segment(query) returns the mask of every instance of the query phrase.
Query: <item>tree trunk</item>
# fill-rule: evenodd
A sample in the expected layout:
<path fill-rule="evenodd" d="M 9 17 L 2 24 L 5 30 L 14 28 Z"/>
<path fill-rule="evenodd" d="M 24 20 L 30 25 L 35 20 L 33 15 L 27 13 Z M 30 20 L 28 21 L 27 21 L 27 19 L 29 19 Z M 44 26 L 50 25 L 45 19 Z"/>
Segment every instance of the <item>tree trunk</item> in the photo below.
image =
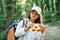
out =
<path fill-rule="evenodd" d="M 12 11 L 13 13 L 12 8 L 12 0 L 7 0 L 7 5 L 8 3 L 7 8 L 7 12 L 6 23 L 5 30 L 12 22 Z"/>

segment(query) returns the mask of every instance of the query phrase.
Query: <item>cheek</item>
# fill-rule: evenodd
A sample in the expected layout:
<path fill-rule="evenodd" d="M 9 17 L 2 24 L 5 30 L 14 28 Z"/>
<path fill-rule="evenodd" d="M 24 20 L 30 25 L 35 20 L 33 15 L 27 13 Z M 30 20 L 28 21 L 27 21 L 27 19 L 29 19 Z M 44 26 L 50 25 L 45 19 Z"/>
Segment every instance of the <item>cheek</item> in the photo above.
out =
<path fill-rule="evenodd" d="M 38 17 L 39 16 L 34 17 L 37 19 Z"/>
<path fill-rule="evenodd" d="M 32 17 L 32 13 L 30 13 L 30 19 Z"/>

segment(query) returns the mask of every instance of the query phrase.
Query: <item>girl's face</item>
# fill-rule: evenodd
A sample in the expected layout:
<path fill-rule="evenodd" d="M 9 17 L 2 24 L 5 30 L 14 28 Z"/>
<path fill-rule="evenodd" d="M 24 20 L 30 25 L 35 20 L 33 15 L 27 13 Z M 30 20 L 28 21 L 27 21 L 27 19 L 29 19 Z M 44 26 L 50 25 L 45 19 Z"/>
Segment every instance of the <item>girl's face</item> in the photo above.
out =
<path fill-rule="evenodd" d="M 32 12 L 31 10 L 30 17 L 31 19 L 35 20 L 40 17 L 39 16 L 39 15 L 34 9 Z"/>

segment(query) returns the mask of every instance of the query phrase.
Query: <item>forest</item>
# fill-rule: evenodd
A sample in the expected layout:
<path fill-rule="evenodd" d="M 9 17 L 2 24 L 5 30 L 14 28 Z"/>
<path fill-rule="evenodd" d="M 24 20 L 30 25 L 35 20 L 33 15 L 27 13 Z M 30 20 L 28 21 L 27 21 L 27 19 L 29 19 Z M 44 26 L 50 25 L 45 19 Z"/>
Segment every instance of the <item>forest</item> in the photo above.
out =
<path fill-rule="evenodd" d="M 43 21 L 44 24 L 48 24 L 49 23 L 53 25 L 59 25 L 60 23 L 60 0 L 0 0 L 0 40 L 5 40 L 5 35 L 6 37 L 7 32 L 6 32 L 8 28 L 10 25 L 11 24 L 15 22 L 19 23 L 18 22 L 21 20 L 19 19 L 26 18 L 29 12 L 33 6 L 37 6 L 41 7 L 42 11 Z"/>

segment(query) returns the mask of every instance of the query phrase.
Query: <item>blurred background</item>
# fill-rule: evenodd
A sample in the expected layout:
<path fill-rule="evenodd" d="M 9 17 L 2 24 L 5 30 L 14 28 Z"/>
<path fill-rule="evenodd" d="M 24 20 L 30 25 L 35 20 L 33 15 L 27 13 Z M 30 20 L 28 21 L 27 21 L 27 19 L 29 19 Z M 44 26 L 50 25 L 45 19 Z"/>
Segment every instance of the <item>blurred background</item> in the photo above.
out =
<path fill-rule="evenodd" d="M 59 32 L 60 28 L 59 30 L 60 26 L 60 0 L 0 0 L 0 40 L 7 40 L 5 38 L 6 32 L 7 34 L 6 30 L 9 26 L 11 23 L 15 22 L 19 22 L 21 18 L 25 18 L 29 15 L 28 14 L 32 7 L 36 5 L 37 6 L 41 7 L 42 11 L 43 21 L 46 27 L 46 33 L 47 31 L 45 38 L 46 36 L 45 40 L 60 40 L 60 35 L 59 37 L 60 33 L 59 35 L 60 31 Z"/>

